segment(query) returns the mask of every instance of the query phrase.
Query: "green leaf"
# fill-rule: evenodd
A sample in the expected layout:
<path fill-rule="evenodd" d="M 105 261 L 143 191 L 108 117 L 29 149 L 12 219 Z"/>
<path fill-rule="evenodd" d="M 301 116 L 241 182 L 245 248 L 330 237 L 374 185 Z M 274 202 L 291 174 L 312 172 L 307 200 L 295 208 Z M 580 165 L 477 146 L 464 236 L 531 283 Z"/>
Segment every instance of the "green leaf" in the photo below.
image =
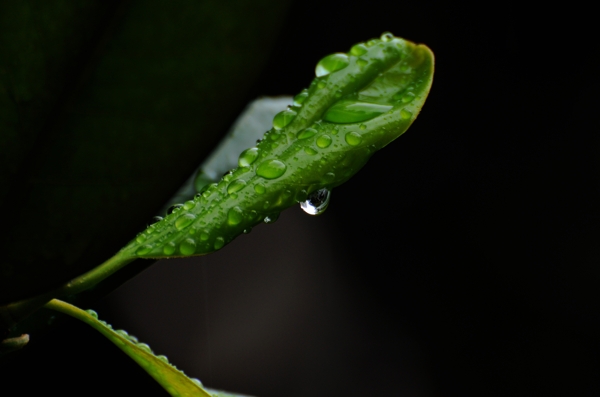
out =
<path fill-rule="evenodd" d="M 319 202 L 320 209 L 310 208 L 309 213 L 320 213 L 326 206 L 330 190 L 345 182 L 365 164 L 372 154 L 405 132 L 417 116 L 427 97 L 433 78 L 433 53 L 427 48 L 384 33 L 381 38 L 354 46 L 348 54 L 335 54 L 324 58 L 317 65 L 317 77 L 309 88 L 296 97 L 294 106 L 280 112 L 273 118 L 273 127 L 257 146 L 242 152 L 236 168 L 195 198 L 174 209 L 166 218 L 149 227 L 126 246 L 119 254 L 125 258 L 159 258 L 201 255 L 220 249 L 238 235 L 263 221 L 268 223 L 278 216 L 279 212 L 294 204 L 309 201 L 305 206 L 314 207 L 313 201 Z"/>
<path fill-rule="evenodd" d="M 202 388 L 201 383 L 197 380 L 192 380 L 181 371 L 171 364 L 170 364 L 165 356 L 159 356 L 155 355 L 147 344 L 141 343 L 134 337 L 130 335 L 124 330 L 113 330 L 111 326 L 105 322 L 98 319 L 96 313 L 90 310 L 84 311 L 68 303 L 55 299 L 45 305 L 46 308 L 58 311 L 64 313 L 80 320 L 91 326 L 107 338 L 138 364 L 164 388 L 167 392 L 173 396 L 202 396 L 209 397 L 214 394 L 208 392 Z"/>
<path fill-rule="evenodd" d="M 0 171 L 0 200 L 6 210 L 2 221 L 11 227 L 0 241 L 3 259 L 0 263 L 0 305 L 47 292 L 86 272 L 112 255 L 133 235 L 148 223 L 148 215 L 156 212 L 199 164 L 246 103 L 253 85 L 270 53 L 289 1 L 260 0 L 206 1 L 183 0 L 175 3 L 155 0 L 121 2 L 98 0 L 40 2 L 25 0 L 0 4 L 0 142 L 4 151 Z"/>

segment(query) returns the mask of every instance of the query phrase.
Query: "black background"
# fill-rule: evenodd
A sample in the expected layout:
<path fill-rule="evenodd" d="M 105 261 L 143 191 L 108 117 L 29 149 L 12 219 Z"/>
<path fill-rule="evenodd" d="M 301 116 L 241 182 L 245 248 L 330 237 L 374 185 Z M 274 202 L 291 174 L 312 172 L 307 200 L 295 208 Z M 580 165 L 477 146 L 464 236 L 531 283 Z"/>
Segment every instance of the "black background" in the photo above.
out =
<path fill-rule="evenodd" d="M 454 2 L 294 2 L 264 72 L 254 90 L 254 96 L 297 93 L 310 82 L 316 61 L 328 53 L 348 50 L 352 44 L 389 32 L 409 40 L 427 44 L 437 56 L 433 88 L 420 116 L 408 133 L 373 157 L 357 176 L 333 192 L 330 209 L 315 219 L 291 208 L 273 225 L 262 225 L 212 256 L 159 263 L 96 304 L 100 317 L 126 329 L 210 387 L 267 397 L 320 395 L 479 396 L 529 395 L 593 396 L 600 395 L 600 295 L 598 291 L 600 247 L 598 128 L 597 32 L 592 10 L 570 3 L 554 8 L 526 8 L 524 4 L 497 3 L 461 4 Z M 112 394 L 161 395 L 166 393 L 119 351 L 86 326 L 67 319 L 13 361 L 9 376 L 19 381 L 25 396 L 61 389 L 61 395 Z"/>

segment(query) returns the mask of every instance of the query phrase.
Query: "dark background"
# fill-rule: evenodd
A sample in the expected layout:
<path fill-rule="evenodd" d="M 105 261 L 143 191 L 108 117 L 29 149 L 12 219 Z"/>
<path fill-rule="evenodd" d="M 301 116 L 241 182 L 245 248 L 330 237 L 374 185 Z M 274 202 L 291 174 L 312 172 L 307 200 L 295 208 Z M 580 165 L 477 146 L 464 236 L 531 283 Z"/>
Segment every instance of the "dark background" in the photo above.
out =
<path fill-rule="evenodd" d="M 265 397 L 323 395 L 473 396 L 538 395 L 596 396 L 600 394 L 600 291 L 600 257 L 599 168 L 598 73 L 597 36 L 592 11 L 571 2 L 558 8 L 529 9 L 518 3 L 394 2 L 360 3 L 293 1 L 267 62 L 249 97 L 297 93 L 310 82 L 316 61 L 328 53 L 348 50 L 352 44 L 388 32 L 429 46 L 437 56 L 433 88 L 422 112 L 408 133 L 373 157 L 359 174 L 333 192 L 330 208 L 321 217 L 309 217 L 296 208 L 286 211 L 274 225 L 261 225 L 212 256 L 159 263 L 93 305 L 103 319 L 134 334 L 207 386 Z M 93 385 L 91 391 L 115 395 L 165 395 L 147 375 L 95 332 L 67 318 L 11 362 L 4 374 L 31 393 L 60 390 L 62 395 L 81 395 L 82 385 Z"/>

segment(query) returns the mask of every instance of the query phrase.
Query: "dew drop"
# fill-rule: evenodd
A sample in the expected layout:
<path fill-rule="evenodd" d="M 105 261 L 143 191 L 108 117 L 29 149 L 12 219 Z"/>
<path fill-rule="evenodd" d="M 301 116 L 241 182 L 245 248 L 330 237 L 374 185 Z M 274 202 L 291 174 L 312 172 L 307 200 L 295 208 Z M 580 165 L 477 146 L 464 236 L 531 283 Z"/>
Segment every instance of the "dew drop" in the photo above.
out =
<path fill-rule="evenodd" d="M 356 62 L 358 66 L 363 67 L 367 66 L 368 65 L 368 61 L 362 58 L 359 58 Z"/>
<path fill-rule="evenodd" d="M 169 362 L 167 356 L 163 355 L 157 355 L 156 358 L 157 358 L 161 361 L 168 364 Z"/>
<path fill-rule="evenodd" d="M 384 32 L 381 36 L 380 39 L 384 42 L 388 42 L 394 39 L 394 35 L 392 33 L 388 32 Z"/>
<path fill-rule="evenodd" d="M 305 147 L 304 150 L 305 153 L 309 155 L 316 155 L 318 152 L 314 149 L 310 147 Z"/>
<path fill-rule="evenodd" d="M 152 246 L 148 244 L 140 246 L 136 251 L 136 254 L 139 255 L 145 255 L 149 253 L 152 249 Z"/>
<path fill-rule="evenodd" d="M 368 127 L 364 124 L 362 124 L 358 127 L 362 130 L 364 130 Z"/>
<path fill-rule="evenodd" d="M 326 85 L 325 81 L 319 81 L 317 84 L 317 88 L 320 89 L 322 89 L 326 87 Z"/>
<path fill-rule="evenodd" d="M 345 139 L 348 144 L 352 146 L 355 146 L 359 145 L 362 141 L 362 136 L 356 132 L 352 131 L 353 132 L 350 132 L 345 135 Z"/>
<path fill-rule="evenodd" d="M 282 162 L 278 160 L 269 160 L 264 162 L 259 165 L 256 171 L 257 175 L 258 175 L 266 179 L 274 179 L 278 178 L 284 174 L 286 170 L 287 166 Z"/>
<path fill-rule="evenodd" d="M 174 204 L 176 205 L 172 205 L 167 211 L 167 215 L 169 215 L 177 211 L 184 206 L 181 204 Z"/>
<path fill-rule="evenodd" d="M 337 129 L 333 129 L 331 132 L 332 135 L 337 135 L 338 131 Z"/>
<path fill-rule="evenodd" d="M 190 210 L 195 207 L 196 203 L 195 202 L 190 200 L 191 201 L 186 201 L 183 205 L 184 210 Z"/>
<path fill-rule="evenodd" d="M 176 251 L 176 247 L 174 243 L 172 242 L 170 242 L 166 244 L 165 245 L 163 248 L 163 253 L 166 255 L 171 255 Z"/>
<path fill-rule="evenodd" d="M 154 216 L 151 221 L 151 224 L 154 224 L 159 222 L 163 220 L 163 217 L 158 216 Z"/>
<path fill-rule="evenodd" d="M 233 226 L 237 225 L 242 222 L 243 218 L 243 213 L 242 209 L 238 206 L 235 206 L 228 211 L 228 215 L 227 217 L 229 226 Z"/>
<path fill-rule="evenodd" d="M 200 380 L 196 378 L 191 378 L 190 380 L 198 386 L 202 387 L 202 384 Z"/>
<path fill-rule="evenodd" d="M 209 233 L 205 231 L 204 231 L 202 232 L 201 232 L 200 236 L 200 240 L 203 241 L 207 241 L 209 238 Z"/>
<path fill-rule="evenodd" d="M 335 178 L 335 174 L 331 172 L 329 172 L 324 175 L 324 179 L 328 182 L 330 182 L 334 180 Z"/>
<path fill-rule="evenodd" d="M 240 179 L 236 179 L 228 185 L 227 190 L 228 194 L 232 194 L 239 191 L 240 190 L 246 185 L 246 181 Z"/>
<path fill-rule="evenodd" d="M 342 53 L 336 53 L 327 56 L 321 59 L 316 66 L 315 73 L 317 77 L 325 76 L 331 73 L 342 69 L 348 66 L 349 62 L 347 55 Z"/>
<path fill-rule="evenodd" d="M 290 124 L 293 119 L 297 114 L 296 112 L 290 109 L 286 109 L 275 116 L 273 120 L 273 127 L 276 129 L 281 129 Z"/>
<path fill-rule="evenodd" d="M 98 315 L 96 311 L 89 309 L 85 311 L 91 316 L 96 319 L 98 319 Z"/>
<path fill-rule="evenodd" d="M 129 340 L 129 335 L 127 331 L 120 329 L 122 330 L 116 330 L 115 332 L 122 337 Z"/>
<path fill-rule="evenodd" d="M 350 49 L 350 54 L 356 56 L 360 56 L 365 54 L 368 50 L 366 46 L 364 44 L 360 43 L 355 45 Z"/>
<path fill-rule="evenodd" d="M 273 213 L 268 215 L 263 219 L 263 220 L 265 224 L 270 224 L 276 222 L 279 217 L 280 214 L 278 213 Z"/>
<path fill-rule="evenodd" d="M 359 102 L 354 100 L 342 99 L 329 108 L 326 112 L 323 118 L 324 120 L 335 123 L 354 123 L 366 121 L 374 118 L 384 113 L 393 108 L 393 106 L 369 103 L 365 102 Z"/>
<path fill-rule="evenodd" d="M 185 256 L 191 255 L 195 253 L 196 246 L 196 242 L 193 239 L 189 238 L 185 238 L 180 244 L 179 249 L 182 255 L 187 255 Z"/>
<path fill-rule="evenodd" d="M 175 223 L 175 228 L 176 226 L 177 230 L 181 230 L 187 227 L 191 224 L 192 224 L 196 217 L 194 214 L 188 213 L 181 216 L 177 219 Z"/>
<path fill-rule="evenodd" d="M 215 250 L 219 250 L 220 249 L 224 246 L 225 242 L 223 238 L 224 237 L 217 237 L 215 240 L 214 244 L 213 246 Z"/>
<path fill-rule="evenodd" d="M 264 194 L 266 191 L 266 187 L 261 183 L 257 183 L 254 187 L 254 191 L 258 194 Z"/>
<path fill-rule="evenodd" d="M 410 103 L 415 98 L 415 94 L 411 92 L 408 92 L 404 95 L 403 95 L 401 99 L 402 103 Z"/>
<path fill-rule="evenodd" d="M 136 242 L 141 244 L 142 243 L 147 239 L 145 235 L 141 233 L 136 237 Z"/>
<path fill-rule="evenodd" d="M 316 143 L 318 147 L 322 148 L 326 148 L 331 145 L 332 141 L 332 138 L 328 135 L 322 135 L 318 137 Z"/>
<path fill-rule="evenodd" d="M 308 96 L 308 92 L 307 90 L 303 90 L 302 92 L 297 95 L 293 98 L 293 104 L 296 106 L 302 106 L 302 105 Z"/>
<path fill-rule="evenodd" d="M 145 343 L 137 343 L 136 346 L 140 349 L 144 351 L 152 354 L 153 352 L 149 345 Z"/>
<path fill-rule="evenodd" d="M 301 140 L 307 139 L 312 137 L 316 135 L 318 131 L 312 128 L 306 128 L 306 129 L 299 131 L 297 135 L 297 138 Z"/>
<path fill-rule="evenodd" d="M 402 109 L 400 113 L 400 115 L 401 119 L 406 120 L 410 119 L 412 117 L 412 113 L 410 111 L 403 109 Z"/>
<path fill-rule="evenodd" d="M 244 235 L 245 234 L 249 234 L 252 230 L 252 229 L 253 228 L 249 227 L 243 230 Z"/>
<path fill-rule="evenodd" d="M 133 343 L 137 344 L 138 342 L 138 338 L 135 336 L 130 334 L 130 335 L 127 336 L 127 339 Z"/>
<path fill-rule="evenodd" d="M 308 214 L 313 215 L 319 215 L 323 213 L 327 208 L 329 204 L 331 192 L 328 189 L 324 188 L 314 192 L 309 195 L 307 199 L 300 204 L 302 210 Z"/>

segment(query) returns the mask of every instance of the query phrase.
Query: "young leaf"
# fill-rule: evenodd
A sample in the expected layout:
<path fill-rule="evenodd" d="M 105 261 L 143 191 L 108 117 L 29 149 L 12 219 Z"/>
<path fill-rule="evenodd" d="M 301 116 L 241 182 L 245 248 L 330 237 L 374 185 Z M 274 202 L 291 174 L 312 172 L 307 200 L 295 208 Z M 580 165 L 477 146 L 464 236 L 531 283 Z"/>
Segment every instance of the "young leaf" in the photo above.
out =
<path fill-rule="evenodd" d="M 259 144 L 242 152 L 238 160 L 238 166 L 195 198 L 171 209 L 166 217 L 141 233 L 118 254 L 124 257 L 161 258 L 200 255 L 220 249 L 238 235 L 261 222 L 270 223 L 284 209 L 296 203 L 304 203 L 308 213 L 320 213 L 327 204 L 330 190 L 346 181 L 363 166 L 374 152 L 382 148 L 406 131 L 421 109 L 431 86 L 433 74 L 433 53 L 425 46 L 412 43 L 385 32 L 380 38 L 352 46 L 348 54 L 336 53 L 323 58 L 316 66 L 316 77 L 309 88 L 294 97 L 294 105 L 276 115 L 273 120 L 273 127 Z"/>
<path fill-rule="evenodd" d="M 68 303 L 54 299 L 45 305 L 44 307 L 64 313 L 80 320 L 91 326 L 106 337 L 136 362 L 166 390 L 171 396 L 198 396 L 211 397 L 212 394 L 203 389 L 200 382 L 189 378 L 181 371 L 169 363 L 165 356 L 156 356 L 147 344 L 138 342 L 136 338 L 121 330 L 113 330 L 111 326 L 97 318 L 97 314 L 91 310 L 84 311 Z"/>

